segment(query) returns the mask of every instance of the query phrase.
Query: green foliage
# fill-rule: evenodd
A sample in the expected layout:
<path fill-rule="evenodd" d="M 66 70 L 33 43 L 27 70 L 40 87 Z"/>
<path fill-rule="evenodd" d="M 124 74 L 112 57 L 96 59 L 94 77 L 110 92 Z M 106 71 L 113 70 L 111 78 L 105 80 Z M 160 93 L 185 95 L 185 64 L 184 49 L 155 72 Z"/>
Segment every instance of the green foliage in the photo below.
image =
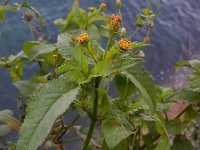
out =
<path fill-rule="evenodd" d="M 173 143 L 172 150 L 193 150 L 193 147 L 191 142 L 183 135 L 177 135 L 174 140 Z"/>
<path fill-rule="evenodd" d="M 158 99 L 155 88 L 154 87 L 153 82 L 151 78 L 145 69 L 140 65 L 133 67 L 133 69 L 124 72 L 124 73 L 130 80 L 131 82 L 135 84 L 135 85 L 140 91 L 142 95 L 145 99 L 145 100 L 149 107 L 152 112 L 153 113 L 154 113 L 156 105 L 155 101 L 159 100 Z"/>
<path fill-rule="evenodd" d="M 166 135 L 162 135 L 159 139 L 159 142 L 156 147 L 155 150 L 171 150 L 171 149 L 170 146 L 171 148 L 170 143 L 168 137 Z"/>
<path fill-rule="evenodd" d="M 117 146 L 121 141 L 125 139 L 132 134 L 131 131 L 129 131 L 117 122 L 115 122 L 112 120 L 106 120 L 105 123 L 103 123 L 102 127 L 103 135 L 105 139 L 105 141 L 110 149 L 111 149 Z"/>
<path fill-rule="evenodd" d="M 67 15 L 66 19 L 58 19 L 54 21 L 55 25 L 61 26 L 58 38 L 57 43 L 50 43 L 47 38 L 46 40 L 26 41 L 23 45 L 23 50 L 18 53 L 7 58 L 2 57 L 0 60 L 0 66 L 5 67 L 9 70 L 13 83 L 18 89 L 20 93 L 19 98 L 18 105 L 25 110 L 20 119 L 21 123 L 10 114 L 0 111 L 0 121 L 5 122 L 0 127 L 0 136 L 5 136 L 13 129 L 17 130 L 21 127 L 18 141 L 16 145 L 17 150 L 34 150 L 40 147 L 51 148 L 59 148 L 63 146 L 65 141 L 64 136 L 69 132 L 73 131 L 79 136 L 72 139 L 67 139 L 68 142 L 76 139 L 84 141 L 82 150 L 85 150 L 98 148 L 104 150 L 125 150 L 134 149 L 165 150 L 185 148 L 192 149 L 192 146 L 188 139 L 182 135 L 196 118 L 199 112 L 196 109 L 196 104 L 199 104 L 200 96 L 200 60 L 183 61 L 178 63 L 177 67 L 187 66 L 195 71 L 189 76 L 190 82 L 188 86 L 177 90 L 170 88 L 165 89 L 155 85 L 151 76 L 143 66 L 144 57 L 143 48 L 152 45 L 137 41 L 129 41 L 130 37 L 134 35 L 143 27 L 147 27 L 147 38 L 152 28 L 156 15 L 150 8 L 144 8 L 141 13 L 137 15 L 136 20 L 137 29 L 128 37 L 127 33 L 121 33 L 122 27 L 121 21 L 119 21 L 119 31 L 114 32 L 108 28 L 110 24 L 114 25 L 117 22 L 105 14 L 103 4 L 98 8 L 90 7 L 88 12 L 78 6 L 78 1 L 75 2 L 71 10 Z M 0 5 L 0 20 L 4 20 L 6 11 L 16 10 L 21 8 L 25 8 L 33 13 L 43 27 L 48 28 L 44 19 L 36 9 L 26 2 L 23 2 L 17 5 Z M 188 106 L 174 118 L 169 119 L 165 112 L 170 108 L 171 103 L 185 100 Z M 33 72 L 29 80 L 24 80 L 24 74 L 28 66 L 33 63 L 38 65 L 38 70 Z M 72 116 L 71 123 L 66 123 L 64 119 L 71 112 L 75 112 L 77 116 Z M 125 48 L 121 47 L 119 41 L 124 38 L 128 39 L 126 40 Z M 91 123 L 89 129 L 85 122 L 86 118 L 90 119 Z M 176 136 L 172 144 L 170 144 L 169 135 Z M 6 148 L 11 148 L 16 147 L 12 144 L 7 144 Z M 95 126 L 100 125 L 100 129 Z"/>
<path fill-rule="evenodd" d="M 63 114 L 69 107 L 71 103 L 75 100 L 78 94 L 80 89 L 78 85 L 75 83 L 70 82 L 63 77 L 59 77 L 61 78 L 53 80 L 51 82 L 47 84 L 42 86 L 38 89 L 36 91 L 34 95 L 32 96 L 31 101 L 28 106 L 27 113 L 27 115 L 20 131 L 20 138 L 17 145 L 17 150 L 36 149 L 43 142 L 50 131 L 56 118 Z"/>

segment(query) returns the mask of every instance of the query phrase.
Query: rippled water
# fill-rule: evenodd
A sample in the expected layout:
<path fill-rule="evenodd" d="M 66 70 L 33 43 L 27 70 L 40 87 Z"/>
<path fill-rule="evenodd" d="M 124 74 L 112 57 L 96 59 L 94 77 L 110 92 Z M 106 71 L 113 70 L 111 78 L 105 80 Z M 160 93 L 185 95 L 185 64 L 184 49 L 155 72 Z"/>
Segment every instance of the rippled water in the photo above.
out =
<path fill-rule="evenodd" d="M 199 51 L 200 31 L 200 0 L 163 0 L 160 6 L 160 14 L 155 23 L 155 27 L 151 33 L 153 47 L 145 49 L 146 59 L 146 67 L 151 72 L 157 83 L 163 83 L 167 82 L 171 79 L 170 75 L 173 71 L 173 66 L 177 60 L 187 59 L 189 47 L 192 47 L 193 53 L 198 55 Z M 4 56 L 8 56 L 11 54 L 16 54 L 21 48 L 22 43 L 26 40 L 31 40 L 30 32 L 27 25 L 22 20 L 23 11 L 16 13 L 8 13 L 5 23 L 0 24 L 0 57 Z M 45 18 L 49 28 L 51 30 L 52 42 L 56 41 L 58 27 L 53 26 L 53 21 L 58 18 L 65 18 L 66 14 L 69 10 L 72 4 L 72 0 L 28 0 L 28 2 L 38 9 Z M 16 88 L 12 85 L 8 72 L 4 69 L 0 68 L 0 110 L 7 108 L 16 110 L 17 92 Z M 142 8 L 147 6 L 147 2 L 139 0 L 123 0 L 122 14 L 125 26 L 128 30 L 134 29 L 135 16 Z M 80 6 L 86 9 L 89 6 L 98 6 L 102 2 L 106 2 L 108 6 L 108 13 L 113 13 L 117 11 L 114 5 L 115 0 L 84 0 Z M 134 40 L 142 41 L 144 36 L 144 31 L 137 35 Z M 158 0 L 152 0 L 154 5 Z"/>

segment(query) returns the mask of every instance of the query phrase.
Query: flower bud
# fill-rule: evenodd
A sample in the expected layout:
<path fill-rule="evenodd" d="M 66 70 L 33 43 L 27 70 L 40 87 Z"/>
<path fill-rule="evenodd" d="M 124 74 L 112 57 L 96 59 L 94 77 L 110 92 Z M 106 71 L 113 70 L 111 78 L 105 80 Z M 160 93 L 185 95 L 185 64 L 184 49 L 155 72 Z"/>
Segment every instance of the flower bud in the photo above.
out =
<path fill-rule="evenodd" d="M 85 43 L 89 41 L 89 37 L 88 33 L 84 33 L 80 34 L 76 39 L 76 42 L 82 44 L 80 43 Z"/>
<path fill-rule="evenodd" d="M 79 0 L 74 0 L 74 4 L 72 4 L 76 7 L 79 7 Z"/>
<path fill-rule="evenodd" d="M 95 10 L 95 7 L 89 7 L 89 11 L 92 12 L 96 11 Z"/>
<path fill-rule="evenodd" d="M 143 41 L 145 44 L 150 44 L 151 39 L 150 38 L 149 36 L 146 36 Z"/>
<path fill-rule="evenodd" d="M 117 9 L 120 9 L 121 7 L 121 0 L 116 0 L 116 5 Z"/>
<path fill-rule="evenodd" d="M 24 21 L 28 23 L 31 23 L 33 20 L 33 16 L 31 12 L 27 11 L 24 15 Z"/>
<path fill-rule="evenodd" d="M 121 18 L 122 17 L 114 14 L 112 14 L 109 18 L 109 30 L 111 31 L 118 32 L 121 26 L 121 22 L 122 22 Z"/>
<path fill-rule="evenodd" d="M 125 36 L 127 32 L 126 29 L 127 28 L 122 27 L 119 33 L 121 37 L 122 36 Z"/>
<path fill-rule="evenodd" d="M 106 9 L 106 5 L 107 7 L 106 3 L 101 3 L 100 8 L 101 11 Z"/>
<path fill-rule="evenodd" d="M 131 43 L 128 39 L 124 38 L 122 39 L 118 42 L 119 48 L 123 50 L 124 51 L 128 51 L 131 47 Z"/>

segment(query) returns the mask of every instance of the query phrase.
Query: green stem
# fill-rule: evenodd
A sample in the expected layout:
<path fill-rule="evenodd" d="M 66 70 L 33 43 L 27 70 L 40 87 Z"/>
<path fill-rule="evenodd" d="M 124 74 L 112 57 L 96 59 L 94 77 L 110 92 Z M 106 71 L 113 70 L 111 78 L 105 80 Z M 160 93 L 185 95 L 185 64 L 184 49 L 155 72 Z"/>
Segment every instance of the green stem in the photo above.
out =
<path fill-rule="evenodd" d="M 34 41 L 34 35 L 31 23 L 29 23 L 29 27 L 31 34 L 31 35 Z"/>
<path fill-rule="evenodd" d="M 126 97 L 128 89 L 128 78 L 126 78 L 126 85 L 123 97 L 123 102 L 125 102 Z"/>
<path fill-rule="evenodd" d="M 132 150 L 134 150 L 136 137 L 137 133 L 136 132 L 133 136 L 132 146 L 131 144 L 132 147 Z"/>
<path fill-rule="evenodd" d="M 127 38 L 130 39 L 133 37 L 134 37 L 134 36 L 140 29 L 141 28 L 136 28 L 136 30 Z"/>
<path fill-rule="evenodd" d="M 95 97 L 93 105 L 93 117 L 92 117 L 90 126 L 85 142 L 83 146 L 83 149 L 81 150 L 87 150 L 87 148 L 89 144 L 92 137 L 93 131 L 94 131 L 95 125 L 97 119 L 98 105 L 98 89 L 100 81 L 100 79 L 101 78 L 97 77 L 95 83 Z"/>
<path fill-rule="evenodd" d="M 114 34 L 113 33 L 109 33 L 109 38 L 106 46 L 105 53 L 103 57 L 103 59 L 105 59 L 108 51 L 109 50 L 109 46 L 113 37 Z"/>
<path fill-rule="evenodd" d="M 95 62 L 96 64 L 97 62 L 97 61 L 93 54 L 92 53 L 89 49 L 87 45 L 86 47 L 89 53 Z"/>

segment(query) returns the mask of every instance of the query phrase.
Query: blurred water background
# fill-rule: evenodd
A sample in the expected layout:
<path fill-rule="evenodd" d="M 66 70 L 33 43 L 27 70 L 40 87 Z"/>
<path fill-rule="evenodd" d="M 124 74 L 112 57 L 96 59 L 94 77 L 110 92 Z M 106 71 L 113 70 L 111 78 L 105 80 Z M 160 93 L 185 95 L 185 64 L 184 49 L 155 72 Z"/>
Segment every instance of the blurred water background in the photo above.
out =
<path fill-rule="evenodd" d="M 162 0 L 159 10 L 160 14 L 155 22 L 155 26 L 151 33 L 151 43 L 154 45 L 144 50 L 146 57 L 145 67 L 151 72 L 156 83 L 161 84 L 168 83 L 173 80 L 174 65 L 177 60 L 188 59 L 189 50 L 192 49 L 193 55 L 198 55 L 199 51 L 200 33 L 200 0 Z M 32 39 L 28 26 L 23 21 L 23 10 L 16 13 L 8 12 L 6 22 L 0 24 L 0 57 L 4 56 L 8 56 L 11 54 L 15 54 L 21 50 L 23 42 Z M 26 1 L 36 8 L 43 16 L 46 19 L 48 27 L 51 32 L 51 41 L 56 42 L 59 27 L 53 25 L 53 20 L 60 18 L 65 18 L 72 5 L 73 0 L 28 0 Z M 16 106 L 18 93 L 17 89 L 13 86 L 7 70 L 3 68 L 0 68 L 0 110 L 7 109 L 11 109 L 17 112 Z M 121 12 L 123 17 L 124 24 L 128 31 L 133 31 L 135 27 L 136 14 L 140 12 L 142 8 L 147 7 L 147 0 L 122 0 L 123 3 Z M 88 10 L 88 6 L 99 6 L 103 2 L 107 2 L 107 12 L 110 14 L 116 12 L 115 4 L 115 0 L 80 0 L 80 6 L 87 10 Z M 135 36 L 133 40 L 143 41 L 145 31 Z M 152 0 L 152 8 L 156 9 L 157 0 Z M 10 0 L 10 3 L 21 2 L 20 0 Z M 30 71 L 32 68 L 29 68 Z"/>

